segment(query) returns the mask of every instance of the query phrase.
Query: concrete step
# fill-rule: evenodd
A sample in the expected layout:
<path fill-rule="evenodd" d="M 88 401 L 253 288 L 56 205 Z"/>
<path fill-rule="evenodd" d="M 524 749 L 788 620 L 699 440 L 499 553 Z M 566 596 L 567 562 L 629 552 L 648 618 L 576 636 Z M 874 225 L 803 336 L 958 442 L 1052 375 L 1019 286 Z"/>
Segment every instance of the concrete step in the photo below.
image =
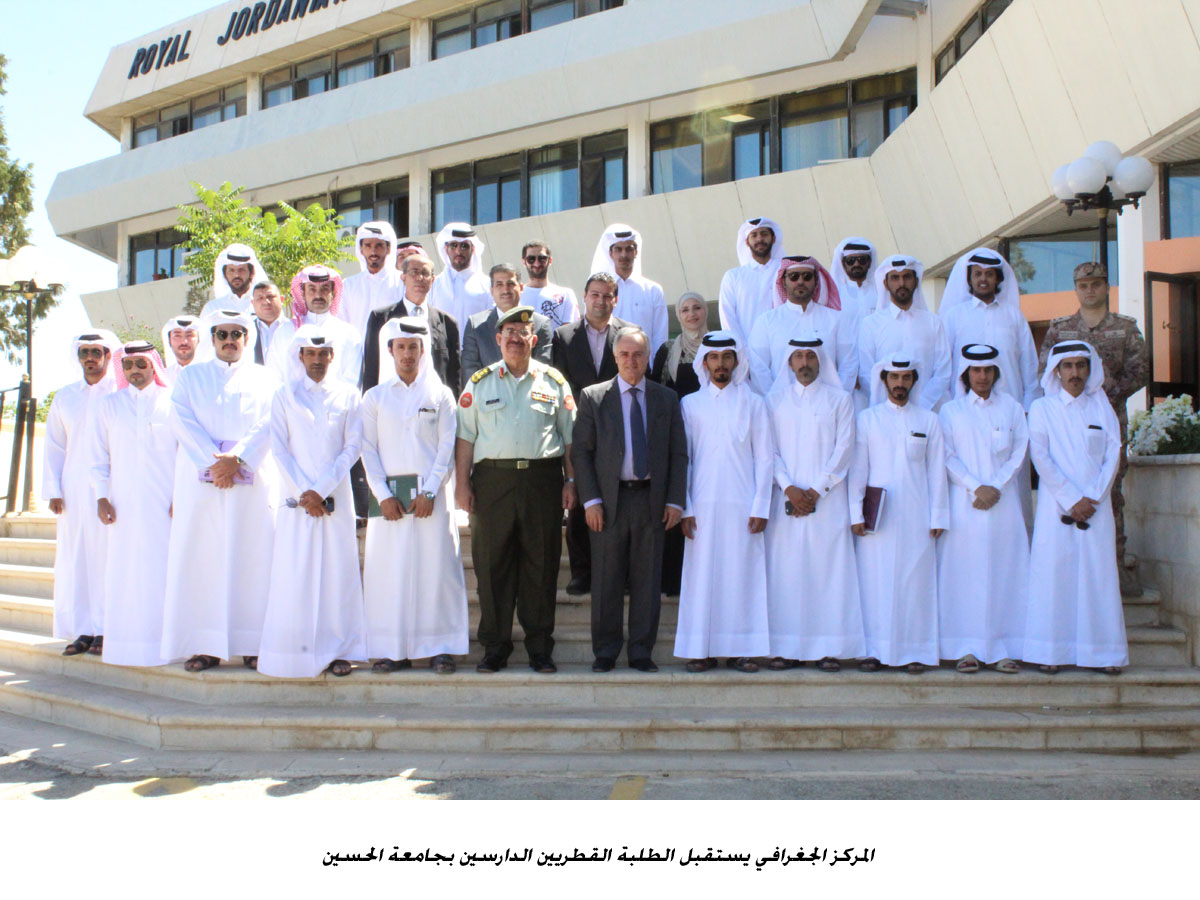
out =
<path fill-rule="evenodd" d="M 0 538 L 0 563 L 14 564 L 53 568 L 55 556 L 56 544 L 55 539 L 33 538 Z"/>
<path fill-rule="evenodd" d="M 0 537 L 50 539 L 54 539 L 56 535 L 56 529 L 57 517 L 50 514 L 15 514 L 10 516 L 0 516 Z"/>
<path fill-rule="evenodd" d="M 752 676 L 722 667 L 703 674 L 689 674 L 679 664 L 663 665 L 659 673 L 645 674 L 622 667 L 602 676 L 591 672 L 589 663 L 561 663 L 557 676 L 536 675 L 524 663 L 513 662 L 508 669 L 493 675 L 476 674 L 472 663 L 463 662 L 458 674 L 437 676 L 420 660 L 411 670 L 379 675 L 361 663 L 348 678 L 276 679 L 244 668 L 238 659 L 202 673 L 187 673 L 180 664 L 151 668 L 112 666 L 90 654 L 62 657 L 63 641 L 21 632 L 0 631 L 0 667 L 36 674 L 68 677 L 97 685 L 154 696 L 205 704 L 272 704 L 308 706 L 381 703 L 501 706 L 518 702 L 537 708 L 569 707 L 624 710 L 650 706 L 693 708 L 736 706 L 745 708 L 942 706 L 1088 708 L 1110 706 L 1200 706 L 1200 669 L 1131 667 L 1118 677 L 1069 667 L 1056 676 L 1045 676 L 1032 667 L 1013 677 L 986 670 L 972 676 L 959 675 L 949 664 L 914 677 L 897 669 L 862 674 L 849 662 L 841 673 L 826 673 L 807 667 L 777 673 L 766 669 Z"/>
<path fill-rule="evenodd" d="M 94 684 L 75 678 L 6 668 L 0 674 L 0 709 L 17 715 L 76 728 L 154 748 L 221 750 L 262 749 L 435 750 L 442 752 L 526 752 L 717 751 L 827 749 L 1087 749 L 1180 752 L 1200 747 L 1200 710 L 1192 706 L 1140 707 L 1107 706 L 1085 709 L 939 707 L 923 705 L 744 709 L 726 704 L 699 709 L 682 709 L 673 705 L 632 709 L 552 708 L 513 705 L 447 706 L 435 703 L 330 704 L 319 708 L 259 704 L 210 706 Z"/>
<path fill-rule="evenodd" d="M 53 567 L 24 565 L 4 562 L 0 562 L 0 590 L 6 594 L 35 598 L 51 599 L 53 595 L 54 573 Z"/>

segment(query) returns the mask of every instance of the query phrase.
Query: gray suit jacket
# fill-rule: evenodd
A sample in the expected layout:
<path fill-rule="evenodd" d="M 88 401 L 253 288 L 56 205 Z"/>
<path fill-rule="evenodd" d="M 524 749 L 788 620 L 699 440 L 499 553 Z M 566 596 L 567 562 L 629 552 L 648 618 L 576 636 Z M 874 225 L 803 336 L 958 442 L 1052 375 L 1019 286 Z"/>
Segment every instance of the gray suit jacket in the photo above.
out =
<path fill-rule="evenodd" d="M 475 372 L 501 359 L 501 352 L 496 340 L 496 325 L 499 315 L 498 307 L 494 306 L 490 309 L 470 316 L 465 330 L 461 358 L 463 380 L 464 385 Z M 537 341 L 533 353 L 533 357 L 549 365 L 551 361 L 553 327 L 551 319 L 534 312 L 533 319 Z"/>
<path fill-rule="evenodd" d="M 578 399 L 578 408 L 572 438 L 571 453 L 580 505 L 599 497 L 605 504 L 605 522 L 611 522 L 616 510 L 621 468 L 625 454 L 624 425 L 619 387 L 615 378 L 583 389 Z M 688 455 L 685 431 L 678 397 L 672 390 L 646 379 L 644 383 L 650 475 L 650 505 L 652 515 L 659 519 L 667 502 L 685 508 Z"/>

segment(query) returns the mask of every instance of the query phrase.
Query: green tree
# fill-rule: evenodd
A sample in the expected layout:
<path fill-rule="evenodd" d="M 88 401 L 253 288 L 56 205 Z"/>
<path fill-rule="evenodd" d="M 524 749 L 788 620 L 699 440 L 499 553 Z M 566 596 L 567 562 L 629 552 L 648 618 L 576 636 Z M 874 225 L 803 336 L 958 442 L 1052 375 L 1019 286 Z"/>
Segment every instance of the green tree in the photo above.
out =
<path fill-rule="evenodd" d="M 29 232 L 26 220 L 32 211 L 32 164 L 23 165 L 9 157 L 3 118 L 0 113 L 0 259 L 7 259 L 28 242 Z M 0 341 L 9 360 L 14 362 L 19 358 L 16 351 L 25 347 L 26 301 L 21 295 L 0 294 Z M 50 294 L 41 294 L 34 299 L 32 307 L 34 321 L 44 317 L 56 301 Z M 0 53 L 0 95 L 4 94 L 6 57 Z"/>
<path fill-rule="evenodd" d="M 290 281 L 303 267 L 315 264 L 333 265 L 353 257 L 339 239 L 338 232 L 341 216 L 313 202 L 302 212 L 282 202 L 283 222 L 275 212 L 264 213 L 259 207 L 247 205 L 241 194 L 244 189 L 226 182 L 214 190 L 192 182 L 199 205 L 180 206 L 181 214 L 175 228 L 187 236 L 188 255 L 180 270 L 193 276 L 189 288 L 188 309 L 195 313 L 211 296 L 214 264 L 221 251 L 232 243 L 244 243 L 253 248 L 269 276 L 280 285 L 285 303 L 290 309 Z"/>

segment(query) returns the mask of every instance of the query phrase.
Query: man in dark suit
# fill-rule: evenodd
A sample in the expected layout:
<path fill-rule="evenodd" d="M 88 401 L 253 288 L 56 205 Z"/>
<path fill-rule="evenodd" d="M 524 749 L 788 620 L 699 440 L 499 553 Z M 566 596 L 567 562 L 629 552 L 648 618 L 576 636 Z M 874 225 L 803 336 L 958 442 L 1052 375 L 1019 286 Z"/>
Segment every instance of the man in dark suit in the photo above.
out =
<path fill-rule="evenodd" d="M 679 523 L 686 498 L 688 454 L 682 414 L 675 391 L 645 379 L 649 358 L 649 339 L 634 325 L 619 330 L 614 347 L 618 375 L 611 380 L 585 388 L 579 398 L 571 451 L 579 503 L 584 509 L 592 547 L 592 599 L 591 622 L 595 672 L 611 672 L 622 647 L 623 589 L 628 581 L 630 591 L 628 653 L 630 667 L 645 672 L 658 671 L 651 655 L 657 636 L 660 607 L 662 554 L 665 531 Z"/>
<path fill-rule="evenodd" d="M 361 384 L 363 392 L 379 383 L 379 330 L 388 319 L 410 316 L 428 319 L 431 343 L 430 360 L 440 379 L 458 396 L 461 386 L 461 378 L 459 348 L 459 325 L 452 316 L 426 303 L 426 299 L 433 281 L 433 263 L 427 256 L 413 255 L 403 261 L 401 271 L 405 289 L 404 299 L 389 308 L 375 310 L 370 314 L 364 336 L 363 366 Z"/>
<path fill-rule="evenodd" d="M 476 371 L 502 359 L 497 338 L 497 323 L 499 316 L 520 304 L 523 290 L 520 273 L 510 263 L 499 263 L 491 268 L 489 275 L 491 294 L 495 305 L 491 309 L 471 315 L 465 327 L 461 359 L 464 384 Z M 547 317 L 536 313 L 531 317 L 538 340 L 533 351 L 533 358 L 550 365 L 553 331 L 552 321 Z"/>
<path fill-rule="evenodd" d="M 586 284 L 584 298 L 584 318 L 560 326 L 554 333 L 551 365 L 567 378 L 574 396 L 578 397 L 583 389 L 594 384 L 611 380 L 618 372 L 612 349 L 617 330 L 630 324 L 612 315 L 617 301 L 617 282 L 613 276 L 603 272 L 593 274 Z M 568 512 L 566 539 L 572 577 L 566 589 L 568 594 L 577 595 L 588 593 L 591 586 L 591 547 L 584 513 L 580 505 Z"/>

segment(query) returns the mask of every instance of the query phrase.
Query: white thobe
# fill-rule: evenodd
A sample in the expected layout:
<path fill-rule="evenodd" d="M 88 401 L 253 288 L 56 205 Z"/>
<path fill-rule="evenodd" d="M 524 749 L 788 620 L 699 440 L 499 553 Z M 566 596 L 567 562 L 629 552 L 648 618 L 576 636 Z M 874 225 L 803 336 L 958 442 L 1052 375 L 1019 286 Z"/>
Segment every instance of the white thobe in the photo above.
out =
<path fill-rule="evenodd" d="M 848 278 L 843 279 L 845 284 L 839 283 L 839 296 L 841 304 L 842 321 L 841 328 L 842 332 L 841 339 L 852 347 L 854 352 L 858 354 L 859 338 L 862 323 L 866 317 L 875 311 L 877 304 L 874 281 L 873 277 L 868 277 L 860 286 Z M 861 384 L 870 374 L 869 370 L 865 373 L 856 371 L 856 380 L 861 386 L 853 391 L 856 412 L 865 409 L 870 403 L 870 385 L 863 389 Z M 841 263 L 835 260 L 836 266 Z"/>
<path fill-rule="evenodd" d="M 579 319 L 581 315 L 580 308 L 575 292 L 571 289 L 549 283 L 541 288 L 528 286 L 522 291 L 520 303 L 531 306 L 536 312 L 549 318 L 552 323 L 552 330 L 562 325 Z"/>
<path fill-rule="evenodd" d="M 1023 658 L 1033 664 L 1097 667 L 1122 666 L 1128 663 L 1127 643 L 1115 550 L 1115 529 L 1110 493 L 1119 462 L 1120 436 L 1118 421 L 1102 390 L 1072 398 L 1066 391 L 1034 401 L 1029 416 L 1030 454 L 1040 478 L 1030 563 L 1029 611 L 1025 631 Z M 1084 496 L 1099 501 L 1086 530 L 1062 523 L 1061 517 Z"/>
<path fill-rule="evenodd" d="M 361 344 L 364 340 L 367 323 L 372 310 L 391 308 L 403 297 L 403 285 L 400 272 L 386 262 L 379 272 L 373 274 L 364 270 L 345 279 L 337 317 L 351 325 Z"/>
<path fill-rule="evenodd" d="M 814 302 L 808 303 L 807 309 L 790 301 L 759 316 L 752 329 L 749 344 L 752 387 L 761 395 L 769 394 L 776 378 L 787 365 L 787 360 L 796 348 L 789 346 L 789 340 L 815 334 L 821 338 L 830 355 L 836 360 L 838 379 L 846 391 L 852 391 L 857 373 L 858 360 L 852 344 L 845 340 L 841 331 L 842 313 Z"/>
<path fill-rule="evenodd" d="M 1038 356 L 1029 325 L 1018 307 L 997 302 L 985 303 L 972 296 L 948 309 L 942 320 L 948 342 L 954 353 L 959 353 L 964 345 L 978 343 L 990 345 L 1000 352 L 995 360 L 980 364 L 995 364 L 1001 370 L 1001 379 L 995 384 L 996 389 L 1012 397 L 1027 411 L 1032 403 L 1041 393 L 1038 381 Z"/>
<path fill-rule="evenodd" d="M 129 386 L 104 398 L 99 407 L 91 477 L 96 499 L 107 498 L 115 509 L 115 522 L 104 526 L 108 534 L 105 577 L 104 663 L 134 666 L 157 666 L 171 661 L 161 653 L 161 643 L 177 442 L 171 428 L 171 389 L 152 382 L 142 390 Z"/>
<path fill-rule="evenodd" d="M 922 309 L 902 310 L 891 302 L 884 310 L 877 310 L 862 320 L 858 335 L 860 381 L 866 382 L 875 364 L 889 355 L 898 352 L 916 353 L 922 381 L 916 402 L 927 409 L 936 409 L 947 396 L 952 371 L 950 346 L 940 319 L 936 314 Z M 873 385 L 862 383 L 861 388 L 869 394 Z"/>
<path fill-rule="evenodd" d="M 360 332 L 356 332 L 353 326 L 330 313 L 319 314 L 308 312 L 301 323 L 319 326 L 333 344 L 334 360 L 327 376 L 355 386 L 359 383 L 362 365 L 363 341 Z M 289 320 L 281 325 L 278 332 L 273 336 L 266 360 L 268 365 L 274 369 L 277 378 L 282 384 L 291 374 L 289 368 L 291 364 L 292 342 L 296 329 L 294 322 Z"/>
<path fill-rule="evenodd" d="M 235 309 L 241 313 L 253 316 L 253 308 L 252 304 L 253 294 L 252 290 L 248 289 L 245 294 L 240 297 L 228 290 L 210 300 L 202 307 L 200 315 L 202 319 L 214 313 L 224 310 Z"/>
<path fill-rule="evenodd" d="M 453 317 L 459 327 L 459 348 L 461 352 L 467 322 L 470 316 L 491 308 L 494 302 L 490 292 L 490 283 L 486 276 L 473 272 L 470 268 L 460 271 L 448 266 L 435 278 L 427 299 L 432 305 Z"/>
<path fill-rule="evenodd" d="M 949 479 L 950 527 L 937 544 L 940 654 L 943 659 L 959 659 L 970 653 L 985 663 L 1021 658 L 1028 597 L 1029 545 L 1017 482 L 1018 474 L 1025 461 L 1029 435 L 1021 403 L 996 389 L 986 401 L 973 391 L 943 406 L 938 415 L 943 433 Z M 1000 500 L 987 511 L 974 508 L 975 491 L 983 485 L 1000 490 Z"/>
<path fill-rule="evenodd" d="M 935 541 L 929 530 L 948 527 L 949 517 L 944 444 L 937 414 L 911 403 L 898 407 L 888 399 L 857 414 L 855 454 L 849 476 L 849 512 L 851 525 L 863 522 L 862 501 L 867 485 L 887 490 L 876 532 L 854 539 L 866 637 L 866 654 L 892 666 L 916 662 L 931 665 L 939 664 L 937 571 Z"/>
<path fill-rule="evenodd" d="M 689 454 L 687 508 L 683 516 L 695 518 L 695 539 L 686 541 L 674 656 L 695 659 L 719 656 L 737 657 L 766 655 L 770 649 L 766 591 L 765 535 L 748 532 L 749 518 L 769 518 L 774 465 L 774 451 L 769 417 L 762 399 L 745 383 L 719 388 L 709 383 L 681 400 Z M 738 403 L 749 403 L 748 428 L 739 434 Z"/>
<path fill-rule="evenodd" d="M 281 488 L 286 498 L 297 499 L 308 489 L 334 501 L 334 513 L 314 518 L 302 508 L 280 503 L 275 516 L 274 554 L 257 671 L 280 677 L 316 677 L 335 659 L 364 659 L 362 586 L 360 577 L 354 505 L 348 472 L 360 455 L 362 431 L 359 394 L 355 386 L 330 379 L 317 383 L 303 375 L 292 388 L 277 391 L 272 402 L 270 420 L 271 452 L 279 471 Z"/>
<path fill-rule="evenodd" d="M 104 578 L 108 533 L 98 519 L 90 475 L 96 417 L 102 400 L 115 390 L 115 380 L 111 370 L 93 386 L 82 379 L 57 391 L 46 419 L 43 476 L 43 497 L 47 499 L 63 499 L 63 512 L 57 519 L 54 576 L 53 636 L 70 640 L 80 635 L 103 635 Z"/>
<path fill-rule="evenodd" d="M 771 310 L 778 299 L 775 282 L 779 269 L 778 260 L 771 260 L 765 265 L 752 260 L 743 265 L 727 270 L 722 279 L 719 290 L 719 314 L 722 329 L 734 332 L 741 346 L 746 346 L 757 318 Z"/>
<path fill-rule="evenodd" d="M 172 395 L 172 426 L 180 447 L 175 469 L 174 508 L 167 566 L 167 584 L 162 653 L 171 659 L 201 654 L 227 659 L 235 655 L 257 655 L 270 580 L 274 530 L 273 511 L 277 477 L 269 446 L 269 418 L 271 401 L 279 381 L 269 368 L 242 361 L 231 365 L 216 359 L 190 365 L 180 375 Z M 253 483 L 221 489 L 200 480 L 200 473 L 211 466 L 222 442 L 241 458 L 253 476 Z"/>
<path fill-rule="evenodd" d="M 457 524 L 452 513 L 452 473 L 457 422 L 454 398 L 450 389 L 434 379 L 416 381 L 410 386 L 397 378 L 370 389 L 363 398 L 363 443 L 362 458 L 370 489 L 380 503 L 392 496 L 385 481 L 388 476 L 418 474 L 420 490 L 436 493 L 431 517 L 419 519 L 407 512 L 399 521 L 387 521 L 381 516 L 368 520 L 364 575 L 367 654 L 370 658 L 417 659 L 444 654 L 462 655 L 468 653 L 469 631 L 467 597 Z"/>
<path fill-rule="evenodd" d="M 854 407 L 850 394 L 817 380 L 807 387 L 796 382 L 785 391 L 772 392 L 770 413 L 775 441 L 774 489 L 766 542 L 770 656 L 805 660 L 863 657 L 865 650 L 865 639 L 845 481 L 854 449 Z M 815 512 L 801 517 L 786 515 L 784 490 L 791 486 L 814 490 L 820 495 Z"/>
<path fill-rule="evenodd" d="M 180 372 L 185 368 L 178 363 L 169 363 L 164 370 L 163 375 L 168 387 L 173 387 L 177 380 Z"/>
<path fill-rule="evenodd" d="M 668 340 L 668 313 L 663 291 L 658 283 L 634 274 L 628 281 L 617 276 L 618 288 L 617 306 L 614 314 L 625 321 L 642 329 L 650 339 L 650 358 L 652 359 L 660 346 Z"/>

